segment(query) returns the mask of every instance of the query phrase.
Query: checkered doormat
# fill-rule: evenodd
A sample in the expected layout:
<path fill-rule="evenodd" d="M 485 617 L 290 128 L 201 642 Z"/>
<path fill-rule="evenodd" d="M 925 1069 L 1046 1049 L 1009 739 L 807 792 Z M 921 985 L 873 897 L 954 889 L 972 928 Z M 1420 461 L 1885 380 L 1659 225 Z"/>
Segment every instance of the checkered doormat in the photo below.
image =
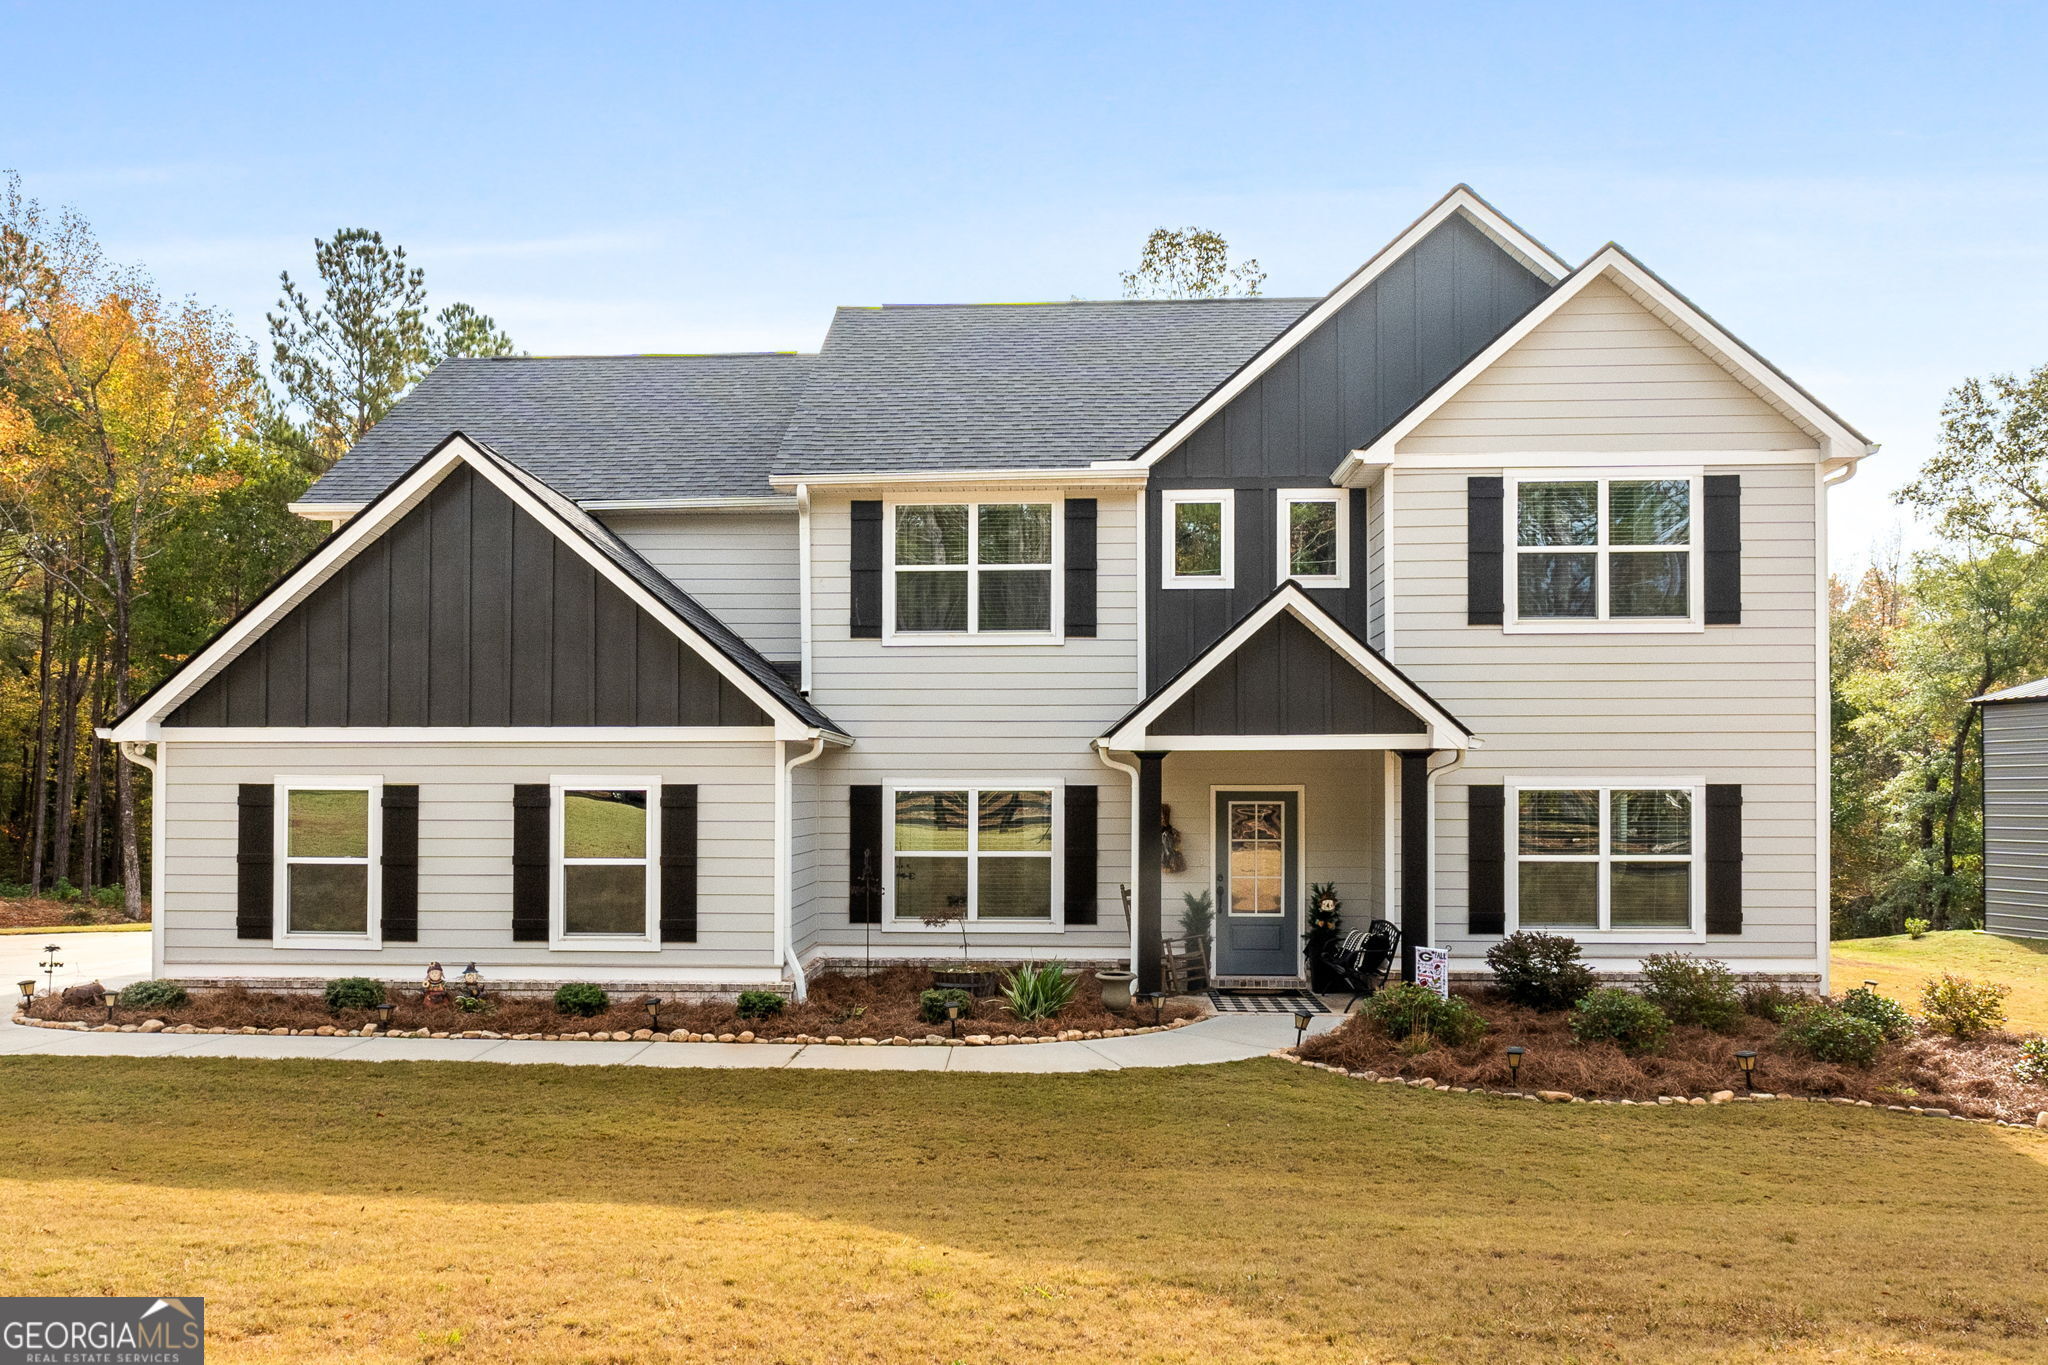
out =
<path fill-rule="evenodd" d="M 1247 994 L 1212 990 L 1208 994 L 1212 1004 L 1219 1012 L 1294 1013 L 1320 1014 L 1330 1012 L 1315 995 L 1303 993 L 1269 993 Z"/>

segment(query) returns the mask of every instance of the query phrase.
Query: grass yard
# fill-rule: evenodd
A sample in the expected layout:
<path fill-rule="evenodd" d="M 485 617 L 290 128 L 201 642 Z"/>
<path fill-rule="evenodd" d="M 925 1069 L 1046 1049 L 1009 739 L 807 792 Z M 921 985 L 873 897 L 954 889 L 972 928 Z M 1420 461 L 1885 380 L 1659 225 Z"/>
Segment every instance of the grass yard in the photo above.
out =
<path fill-rule="evenodd" d="M 1283 1361 L 2038 1360 L 2048 1355 L 2048 1135 L 1816 1105 L 1619 1109 L 1426 1095 L 1262 1060 L 1212 1068 L 1047 1077 L 16 1057 L 0 1060 L 7 1110 L 0 1216 L 13 1244 L 0 1270 L 2 1294 L 205 1294 L 214 1361 Z"/>
<path fill-rule="evenodd" d="M 1895 997 L 1917 1014 L 1920 988 L 1929 977 L 1945 972 L 2007 984 L 2013 991 L 2007 1000 L 2008 1028 L 2017 1033 L 2048 1033 L 2048 941 L 1996 937 L 1973 931 L 1945 931 L 1914 940 L 1904 935 L 1834 942 L 1831 954 L 1832 988 L 1839 994 L 1870 978 L 1879 981 L 1879 992 Z"/>

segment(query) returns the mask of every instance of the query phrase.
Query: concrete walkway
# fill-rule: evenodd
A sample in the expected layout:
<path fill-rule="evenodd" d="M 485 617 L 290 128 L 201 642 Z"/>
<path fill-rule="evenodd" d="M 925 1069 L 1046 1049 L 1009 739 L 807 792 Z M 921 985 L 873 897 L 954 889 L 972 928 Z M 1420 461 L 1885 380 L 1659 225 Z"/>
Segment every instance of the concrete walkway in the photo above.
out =
<path fill-rule="evenodd" d="M 254 1035 L 85 1033 L 14 1025 L 11 1005 L 0 1014 L 0 1055 L 332 1059 L 359 1061 L 480 1061 L 515 1064 L 615 1065 L 662 1067 L 1053 1073 L 1214 1064 L 1263 1056 L 1296 1040 L 1290 1016 L 1285 1014 L 1229 1014 L 1167 1032 L 1112 1039 L 1020 1046 L 926 1047 L 381 1038 Z M 0 982 L 14 999 L 12 982 L 33 972 L 41 990 L 42 972 L 33 968 L 47 942 L 61 940 L 56 988 L 96 978 L 108 985 L 124 984 L 148 974 L 148 934 L 0 936 Z M 1317 1015 L 1311 1033 L 1334 1028 L 1342 1016 Z"/>

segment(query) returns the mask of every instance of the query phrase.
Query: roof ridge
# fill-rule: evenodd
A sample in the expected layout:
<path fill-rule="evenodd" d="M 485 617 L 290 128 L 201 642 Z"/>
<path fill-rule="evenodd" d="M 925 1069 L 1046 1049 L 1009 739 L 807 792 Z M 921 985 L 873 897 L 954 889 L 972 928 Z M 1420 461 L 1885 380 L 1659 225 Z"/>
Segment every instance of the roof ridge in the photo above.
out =
<path fill-rule="evenodd" d="M 835 305 L 835 311 L 868 311 L 934 309 L 1036 308 L 1110 305 L 1129 306 L 1188 304 L 1300 303 L 1317 301 L 1320 296 L 1257 295 L 1195 298 L 1082 299 L 1027 301 L 855 304 Z"/>
<path fill-rule="evenodd" d="M 493 363 L 582 360 L 686 360 L 815 358 L 817 352 L 776 351 L 677 353 L 646 352 L 634 353 L 568 353 L 552 355 L 527 355 L 480 357 L 451 357 L 446 361 Z"/>

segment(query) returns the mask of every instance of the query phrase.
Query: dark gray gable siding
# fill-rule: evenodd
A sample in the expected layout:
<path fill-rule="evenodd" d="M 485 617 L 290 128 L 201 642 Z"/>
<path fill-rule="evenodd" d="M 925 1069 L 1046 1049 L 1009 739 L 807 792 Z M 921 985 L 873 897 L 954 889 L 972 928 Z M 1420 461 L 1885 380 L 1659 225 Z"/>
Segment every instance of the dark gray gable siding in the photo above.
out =
<path fill-rule="evenodd" d="M 1368 444 L 1545 296 L 1552 287 L 1521 265 L 1463 218 L 1453 215 L 1391 266 L 1379 278 L 1155 466 L 1148 498 L 1146 571 L 1148 598 L 1148 690 L 1180 670 L 1274 588 L 1277 576 L 1275 489 L 1323 487 L 1346 452 Z M 1230 590 L 1161 589 L 1160 489 L 1235 488 L 1235 586 Z M 1366 630 L 1367 493 L 1353 493 L 1350 588 L 1309 590 L 1315 601 L 1360 635 Z"/>
<path fill-rule="evenodd" d="M 1201 735 L 1420 733 L 1426 725 L 1290 614 L 1282 613 L 1253 635 L 1148 727 L 1151 733 Z"/>
<path fill-rule="evenodd" d="M 416 506 L 277 622 L 165 720 L 171 726 L 757 726 L 771 723 L 765 713 L 660 622 L 637 606 L 562 540 L 470 468 L 455 469 Z"/>

